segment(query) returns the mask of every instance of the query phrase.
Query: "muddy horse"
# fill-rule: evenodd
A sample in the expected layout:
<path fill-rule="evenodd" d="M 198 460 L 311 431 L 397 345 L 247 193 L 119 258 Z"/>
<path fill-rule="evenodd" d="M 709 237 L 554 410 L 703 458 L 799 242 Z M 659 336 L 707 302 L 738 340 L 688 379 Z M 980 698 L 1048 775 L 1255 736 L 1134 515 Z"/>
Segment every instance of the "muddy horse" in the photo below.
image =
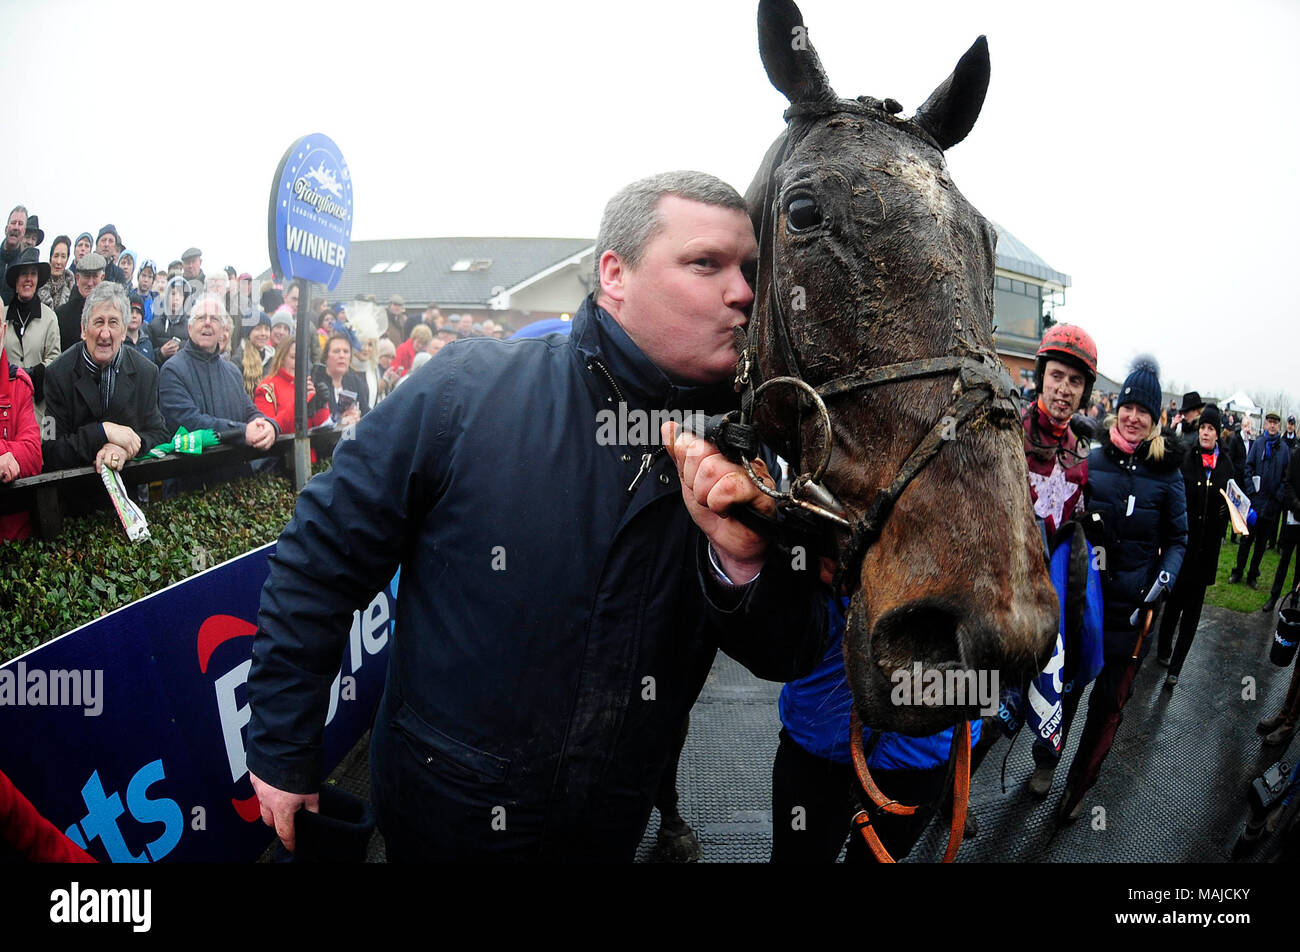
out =
<path fill-rule="evenodd" d="M 992 338 L 995 230 L 952 183 L 943 152 L 966 138 L 982 107 L 989 76 L 988 47 L 981 36 L 913 116 L 904 119 L 899 102 L 865 96 L 843 100 L 832 89 L 796 6 L 791 0 L 762 0 L 759 7 L 759 45 L 766 74 L 789 101 L 785 129 L 772 144 L 746 196 L 760 246 L 753 315 L 738 339 L 742 423 L 754 421 L 763 440 L 778 449 L 800 475 L 777 503 L 784 514 L 822 527 L 841 590 L 851 594 L 844 657 L 858 717 L 872 728 L 924 736 L 979 716 L 973 696 L 902 705 L 891 702 L 898 672 L 938 672 L 948 684 L 971 683 L 996 671 L 1002 685 L 1018 683 L 1042 669 L 1056 638 L 1057 607 L 1030 504 L 1014 386 L 996 355 Z"/>

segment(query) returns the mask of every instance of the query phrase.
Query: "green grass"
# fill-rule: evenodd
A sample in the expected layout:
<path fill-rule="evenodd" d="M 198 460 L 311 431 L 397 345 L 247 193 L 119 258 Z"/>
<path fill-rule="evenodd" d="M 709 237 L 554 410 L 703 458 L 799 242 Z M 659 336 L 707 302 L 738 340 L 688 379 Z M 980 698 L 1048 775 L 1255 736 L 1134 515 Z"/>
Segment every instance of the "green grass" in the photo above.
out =
<path fill-rule="evenodd" d="M 1243 574 L 1243 581 L 1239 584 L 1228 584 L 1228 577 L 1235 568 L 1239 547 L 1226 542 L 1221 548 L 1216 583 L 1207 589 L 1206 604 L 1241 612 L 1257 612 L 1267 599 L 1279 561 L 1276 549 L 1267 549 L 1261 561 L 1257 591 L 1246 586 L 1245 579 L 1249 569 L 1249 560 Z M 1283 586 L 1283 596 L 1287 593 L 1294 577 L 1296 554 L 1294 554 Z M 1251 558 L 1255 555 L 1252 549 Z"/>

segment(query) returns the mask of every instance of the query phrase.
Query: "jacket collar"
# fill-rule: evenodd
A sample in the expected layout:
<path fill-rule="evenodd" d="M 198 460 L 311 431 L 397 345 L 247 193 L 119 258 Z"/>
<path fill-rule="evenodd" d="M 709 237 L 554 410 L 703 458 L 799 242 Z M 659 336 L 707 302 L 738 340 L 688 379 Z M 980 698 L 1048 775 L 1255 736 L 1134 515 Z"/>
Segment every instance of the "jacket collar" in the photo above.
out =
<path fill-rule="evenodd" d="M 187 340 L 184 346 L 183 350 L 189 353 L 193 358 L 210 363 L 220 359 L 220 351 L 209 352 L 198 346 L 191 340 Z"/>
<path fill-rule="evenodd" d="M 604 309 L 596 305 L 592 294 L 585 299 L 575 315 L 570 336 L 570 345 L 576 349 L 586 364 L 593 359 L 599 359 L 614 377 L 628 402 L 635 405 L 713 410 L 736 405 L 738 401 L 728 381 L 710 385 L 676 385 L 650 360 L 616 320 Z"/>
<path fill-rule="evenodd" d="M 84 352 L 86 348 L 84 341 L 80 341 L 72 348 L 74 367 L 74 388 L 95 418 L 100 415 L 101 398 L 98 387 L 85 364 Z M 135 376 L 135 366 L 129 354 L 123 352 L 117 373 L 123 379 Z M 119 400 L 119 396 L 124 392 L 120 386 L 115 387 L 110 402 L 110 414 Z M 123 350 L 129 350 L 125 342 L 121 345 Z"/>

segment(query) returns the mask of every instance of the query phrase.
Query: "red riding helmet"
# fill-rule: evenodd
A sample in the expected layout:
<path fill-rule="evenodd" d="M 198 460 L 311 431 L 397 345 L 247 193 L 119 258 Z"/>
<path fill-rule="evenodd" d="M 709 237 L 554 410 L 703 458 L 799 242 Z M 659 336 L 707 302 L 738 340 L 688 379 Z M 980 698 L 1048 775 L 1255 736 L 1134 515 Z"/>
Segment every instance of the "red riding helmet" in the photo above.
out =
<path fill-rule="evenodd" d="M 1088 405 L 1097 374 L 1097 352 L 1095 343 L 1090 335 L 1079 326 L 1070 324 L 1059 324 L 1051 327 L 1044 333 L 1037 354 L 1035 370 L 1037 387 L 1041 390 L 1046 361 L 1054 359 L 1075 367 L 1085 375 L 1086 383 L 1079 406 L 1084 407 Z"/>

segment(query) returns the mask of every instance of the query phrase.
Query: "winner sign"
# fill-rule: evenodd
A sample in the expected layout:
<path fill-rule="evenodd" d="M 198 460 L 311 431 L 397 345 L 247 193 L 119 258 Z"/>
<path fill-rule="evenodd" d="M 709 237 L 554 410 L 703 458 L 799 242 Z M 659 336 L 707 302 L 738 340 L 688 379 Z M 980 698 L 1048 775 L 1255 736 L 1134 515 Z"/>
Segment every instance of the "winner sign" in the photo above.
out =
<path fill-rule="evenodd" d="M 304 279 L 334 289 L 342 275 L 348 253 L 353 214 L 353 200 L 350 173 L 336 144 L 322 133 L 302 137 L 288 149 L 279 164 L 274 179 L 269 212 L 269 251 L 274 272 L 288 279 Z"/>

